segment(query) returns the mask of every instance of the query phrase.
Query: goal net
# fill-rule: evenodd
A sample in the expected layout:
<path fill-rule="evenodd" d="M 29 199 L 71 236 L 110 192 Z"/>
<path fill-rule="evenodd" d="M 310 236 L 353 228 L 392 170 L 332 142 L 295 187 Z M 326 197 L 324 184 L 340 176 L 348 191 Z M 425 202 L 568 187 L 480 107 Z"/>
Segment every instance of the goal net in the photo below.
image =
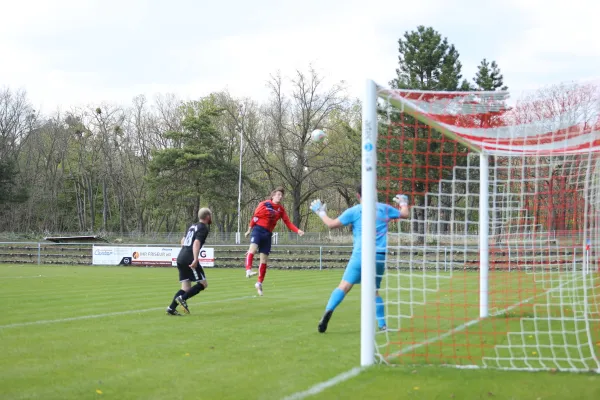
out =
<path fill-rule="evenodd" d="M 410 197 L 410 218 L 390 224 L 385 274 L 380 291 L 385 303 L 387 330 L 381 332 L 373 327 L 373 287 L 365 283 L 374 269 L 369 237 L 363 239 L 363 275 L 361 361 L 366 366 L 377 359 L 387 363 L 452 365 L 467 368 L 485 367 L 520 370 L 600 371 L 600 87 L 578 84 L 554 86 L 512 104 L 507 92 L 439 92 L 384 89 L 369 81 L 363 119 L 363 208 L 368 211 L 375 201 L 389 203 L 397 192 Z M 363 229 L 368 227 L 373 214 L 365 212 Z"/>

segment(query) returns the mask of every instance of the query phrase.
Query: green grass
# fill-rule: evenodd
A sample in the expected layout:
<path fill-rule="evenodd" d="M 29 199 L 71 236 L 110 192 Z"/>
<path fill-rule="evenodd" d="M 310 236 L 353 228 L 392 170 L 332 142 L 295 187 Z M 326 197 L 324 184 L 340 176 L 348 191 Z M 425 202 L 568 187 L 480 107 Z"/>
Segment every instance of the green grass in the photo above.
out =
<path fill-rule="evenodd" d="M 317 334 L 316 326 L 330 293 L 341 277 L 341 270 L 307 271 L 269 270 L 265 284 L 265 297 L 255 297 L 254 281 L 243 278 L 243 270 L 208 269 L 209 288 L 189 302 L 192 314 L 182 317 L 168 317 L 163 312 L 178 287 L 176 270 L 171 268 L 26 266 L 0 265 L 0 299 L 3 311 L 0 321 L 0 399 L 279 399 L 311 388 L 359 365 L 360 353 L 359 290 L 352 291 L 336 311 L 327 334 Z M 312 397 L 319 399 L 381 398 L 460 399 L 498 398 L 503 399 L 600 399 L 600 376 L 594 374 L 505 372 L 494 370 L 468 370 L 416 365 L 393 366 L 380 366 L 369 369 Z M 440 301 L 456 305 L 457 298 L 441 294 L 459 292 L 444 290 L 471 284 L 469 278 L 462 283 L 458 277 L 444 282 L 439 293 L 432 294 L 425 305 L 413 308 L 417 314 L 438 312 L 470 314 L 472 309 L 463 307 L 450 311 Z M 470 337 L 495 336 L 478 323 L 472 332 L 488 332 Z M 437 341 L 437 347 L 454 336 L 454 343 L 466 334 L 456 334 Z M 422 337 L 441 335 L 437 332 L 424 332 Z M 457 324 L 449 320 L 441 332 Z M 411 340 L 419 340 L 415 324 Z M 505 320 L 518 321 L 518 315 Z M 460 315 L 462 321 L 471 315 Z"/>

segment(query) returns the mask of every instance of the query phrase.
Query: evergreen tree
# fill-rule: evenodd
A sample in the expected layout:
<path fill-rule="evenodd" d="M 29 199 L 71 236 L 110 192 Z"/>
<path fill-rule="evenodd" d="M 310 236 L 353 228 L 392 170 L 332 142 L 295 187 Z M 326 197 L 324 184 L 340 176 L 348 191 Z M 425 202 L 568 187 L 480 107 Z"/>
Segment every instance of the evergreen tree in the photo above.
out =
<path fill-rule="evenodd" d="M 184 117 L 181 131 L 165 133 L 165 137 L 172 141 L 173 146 L 162 150 L 155 151 L 150 165 L 148 179 L 155 199 L 161 198 L 162 205 L 168 199 L 173 208 L 184 207 L 190 220 L 185 223 L 195 221 L 198 210 L 203 205 L 208 205 L 235 199 L 238 167 L 227 160 L 225 139 L 219 133 L 215 127 L 213 121 L 223 111 L 217 107 L 213 98 L 209 97 L 200 101 L 194 101 L 184 104 Z"/>
<path fill-rule="evenodd" d="M 509 88 L 503 84 L 503 76 L 500 72 L 500 70 L 496 62 L 492 60 L 491 64 L 484 58 L 478 67 L 476 75 L 473 79 L 476 85 L 476 90 L 489 91 L 494 91 L 498 89 L 504 91 Z"/>
<path fill-rule="evenodd" d="M 459 54 L 454 45 L 448 43 L 448 39 L 443 37 L 431 27 L 418 26 L 416 31 L 405 32 L 404 37 L 398 40 L 399 56 L 398 55 L 399 67 L 396 71 L 397 77 L 388 83 L 393 87 L 398 88 L 428 90 L 438 90 L 449 91 L 458 90 L 460 81 L 462 77 L 461 73 L 462 65 L 459 59 Z"/>

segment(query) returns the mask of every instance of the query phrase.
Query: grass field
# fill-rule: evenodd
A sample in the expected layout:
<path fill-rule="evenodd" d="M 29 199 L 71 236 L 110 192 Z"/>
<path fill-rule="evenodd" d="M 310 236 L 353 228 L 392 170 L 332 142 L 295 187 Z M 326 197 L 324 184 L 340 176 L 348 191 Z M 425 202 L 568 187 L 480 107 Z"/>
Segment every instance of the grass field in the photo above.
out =
<path fill-rule="evenodd" d="M 265 284 L 265 297 L 256 297 L 252 280 L 244 279 L 242 269 L 207 270 L 210 287 L 189 302 L 192 314 L 181 317 L 166 316 L 163 311 L 178 287 L 176 270 L 170 268 L 80 267 L 1 265 L 0 270 L 0 298 L 3 310 L 0 320 L 0 399 L 302 399 L 360 399 L 399 398 L 422 399 L 600 399 L 600 376 L 592 373 L 508 372 L 493 370 L 467 370 L 417 365 L 379 366 L 362 371 L 353 370 L 359 363 L 359 289 L 352 292 L 336 312 L 325 335 L 317 333 L 316 326 L 330 293 L 341 277 L 341 270 L 293 271 L 269 270 Z M 348 371 L 354 376 L 329 387 L 326 382 Z"/>

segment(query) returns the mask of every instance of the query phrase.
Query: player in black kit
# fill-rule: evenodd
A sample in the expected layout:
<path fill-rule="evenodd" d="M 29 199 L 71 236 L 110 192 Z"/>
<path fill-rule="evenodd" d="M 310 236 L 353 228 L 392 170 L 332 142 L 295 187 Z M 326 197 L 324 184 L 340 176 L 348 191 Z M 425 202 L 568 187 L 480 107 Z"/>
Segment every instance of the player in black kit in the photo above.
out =
<path fill-rule="evenodd" d="M 181 283 L 181 288 L 175 295 L 172 302 L 165 312 L 170 315 L 181 315 L 176 309 L 178 304 L 182 306 L 185 313 L 189 313 L 189 309 L 187 304 L 187 300 L 196 295 L 207 287 L 207 282 L 203 268 L 199 264 L 199 253 L 207 238 L 212 220 L 212 213 L 210 209 L 206 208 L 201 208 L 198 213 L 199 222 L 190 226 L 185 236 L 181 241 L 182 246 L 177 259 L 177 266 L 179 273 L 179 279 Z M 190 282 L 197 282 L 193 287 Z"/>

